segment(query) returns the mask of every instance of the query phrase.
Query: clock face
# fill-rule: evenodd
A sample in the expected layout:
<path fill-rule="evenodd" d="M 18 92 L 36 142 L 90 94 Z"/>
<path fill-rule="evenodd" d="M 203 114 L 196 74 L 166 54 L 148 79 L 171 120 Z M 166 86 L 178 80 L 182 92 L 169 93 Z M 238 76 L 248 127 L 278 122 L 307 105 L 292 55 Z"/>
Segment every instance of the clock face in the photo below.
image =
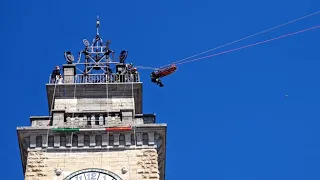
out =
<path fill-rule="evenodd" d="M 74 173 L 71 174 L 64 179 L 66 180 L 122 180 L 120 177 L 113 173 L 109 171 L 100 169 L 86 169 L 84 170 L 78 171 Z"/>

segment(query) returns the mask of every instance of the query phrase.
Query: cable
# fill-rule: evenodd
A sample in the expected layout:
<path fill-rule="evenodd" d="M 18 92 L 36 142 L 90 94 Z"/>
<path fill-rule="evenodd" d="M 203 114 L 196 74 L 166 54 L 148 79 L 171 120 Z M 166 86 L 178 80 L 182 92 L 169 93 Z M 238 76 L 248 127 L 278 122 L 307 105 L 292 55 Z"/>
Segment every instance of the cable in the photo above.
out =
<path fill-rule="evenodd" d="M 306 29 L 295 32 L 281 36 L 267 40 L 256 43 L 250 45 L 244 46 L 237 48 L 222 52 L 206 56 L 194 59 L 188 61 L 180 62 L 182 63 L 178 63 L 175 65 L 179 65 L 195 61 L 203 59 L 220 55 L 239 50 L 254 46 L 261 44 L 262 44 L 279 39 L 283 38 L 297 34 L 311 30 L 318 28 L 320 28 L 320 25 L 319 25 L 317 26 L 316 26 Z"/>
<path fill-rule="evenodd" d="M 318 11 L 305 16 L 299 18 L 288 22 L 271 28 L 262 31 L 245 37 L 232 42 L 230 42 L 226 44 L 219 46 L 215 48 L 211 49 L 205 51 L 188 57 L 172 63 L 175 64 L 191 58 L 208 52 L 224 47 L 228 45 L 234 44 L 234 43 L 242 41 L 251 37 L 252 37 L 268 32 L 272 30 L 277 29 L 281 27 L 298 21 L 306 18 L 309 17 L 313 16 L 320 13 L 320 10 Z M 169 63 L 168 65 L 170 65 Z M 164 65 L 163 67 L 165 67 Z"/>
<path fill-rule="evenodd" d="M 131 75 L 133 78 L 131 82 L 132 82 L 131 85 L 132 85 L 132 89 L 131 94 L 132 92 L 132 98 L 133 110 L 132 119 L 134 126 L 134 137 L 135 135 L 136 123 L 134 122 L 136 122 L 134 118 L 135 118 L 135 111 L 136 113 L 135 107 L 134 92 L 133 87 L 134 89 L 134 83 L 136 79 L 136 75 L 138 74 L 131 74 Z M 131 179 L 131 174 L 129 170 L 129 179 Z M 131 140 L 131 131 L 130 133 L 130 142 Z"/>
<path fill-rule="evenodd" d="M 107 113 L 105 120 L 104 119 L 105 123 L 105 126 L 108 127 L 108 124 L 107 119 L 109 119 L 108 103 L 109 99 L 108 87 L 108 83 L 112 82 L 111 81 L 112 74 L 106 74 L 106 115 Z M 106 148 L 107 154 L 109 151 L 108 147 L 109 145 L 109 130 L 107 133 L 108 139 L 107 137 L 108 142 Z M 103 150 L 101 150 L 101 170 L 103 166 Z M 102 137 L 102 133 L 101 135 L 101 144 L 103 140 Z"/>
<path fill-rule="evenodd" d="M 139 66 L 135 66 L 136 68 L 143 69 L 153 69 L 151 70 L 158 69 L 153 67 Z"/>
<path fill-rule="evenodd" d="M 271 28 L 267 29 L 251 35 L 245 37 L 231 42 L 225 44 L 208 50 L 202 52 L 185 58 L 174 62 L 172 63 L 171 64 L 182 64 L 178 62 L 180 62 L 184 61 L 193 57 L 200 56 L 198 55 L 204 54 L 208 52 L 216 50 L 229 45 L 239 42 L 252 37 L 265 33 L 271 31 L 275 29 L 277 29 L 286 25 L 288 25 L 303 19 L 316 15 L 320 13 L 320 9 L 319 11 L 312 13 L 302 17 L 296 19 Z M 148 67 L 142 66 L 136 66 L 137 68 L 142 69 L 148 69 L 155 70 L 160 68 L 158 68 Z M 159 67 L 162 68 L 167 66 L 170 65 L 170 64 L 167 65 Z M 188 60 L 187 62 L 189 62 Z"/>
<path fill-rule="evenodd" d="M 70 137 L 70 145 L 71 143 L 70 148 L 69 155 L 71 155 L 72 151 L 73 134 L 73 133 L 72 131 Z M 73 98 L 75 101 L 76 97 L 76 83 L 77 85 L 76 80 L 75 78 L 74 85 L 75 83 L 74 90 L 73 94 L 74 96 Z M 72 129 L 74 127 L 75 119 L 74 114 L 75 114 L 73 110 L 72 117 L 70 117 L 74 120 L 72 121 L 74 122 L 70 122 L 71 124 Z M 70 134 L 66 133 L 65 132 L 66 138 L 66 147 L 68 142 L 67 140 L 69 139 L 69 138 L 66 137 Z M 68 151 L 66 151 L 65 154 L 64 164 L 64 168 L 65 168 L 65 164 L 66 158 Z M 71 121 L 71 119 L 69 120 Z M 63 178 L 65 178 L 64 176 Z"/>
<path fill-rule="evenodd" d="M 56 87 L 58 81 L 59 80 L 55 79 L 55 84 L 53 93 L 52 100 L 51 104 L 50 111 L 51 120 L 49 122 L 48 126 L 50 126 L 50 122 L 52 119 L 53 118 L 52 114 L 52 110 L 55 97 Z M 47 152 L 49 145 L 49 138 L 48 140 L 50 128 L 48 127 L 46 138 L 47 144 L 46 144 L 47 146 L 45 151 L 45 155 L 47 158 Z M 50 80 L 51 82 L 51 79 Z"/>

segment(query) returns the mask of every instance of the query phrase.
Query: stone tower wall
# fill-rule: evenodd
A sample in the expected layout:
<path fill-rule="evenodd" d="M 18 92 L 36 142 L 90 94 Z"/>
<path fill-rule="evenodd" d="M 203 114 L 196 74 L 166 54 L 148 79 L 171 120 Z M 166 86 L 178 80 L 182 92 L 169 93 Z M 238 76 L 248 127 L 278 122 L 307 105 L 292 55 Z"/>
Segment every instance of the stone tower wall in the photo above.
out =
<path fill-rule="evenodd" d="M 25 180 L 63 180 L 67 176 L 73 172 L 88 168 L 94 168 L 107 169 L 115 173 L 124 180 L 147 180 L 145 179 L 159 180 L 160 178 L 158 167 L 158 154 L 156 149 L 142 149 L 138 150 L 109 151 L 101 152 L 46 152 L 36 151 L 28 153 L 27 165 L 26 169 Z M 61 169 L 63 173 L 59 176 L 56 176 L 55 169 Z M 127 172 L 124 171 L 126 168 Z"/>

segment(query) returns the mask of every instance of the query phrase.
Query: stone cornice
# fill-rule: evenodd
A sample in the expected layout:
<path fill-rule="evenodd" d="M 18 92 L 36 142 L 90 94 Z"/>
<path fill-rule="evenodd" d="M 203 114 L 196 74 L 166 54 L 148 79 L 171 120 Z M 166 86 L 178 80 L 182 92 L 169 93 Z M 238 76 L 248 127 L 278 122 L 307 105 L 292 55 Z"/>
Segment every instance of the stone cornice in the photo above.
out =
<path fill-rule="evenodd" d="M 158 159 L 159 163 L 159 170 L 161 175 L 161 179 L 164 179 L 165 175 L 166 144 L 166 136 L 167 124 L 142 124 L 134 127 L 129 131 L 119 131 L 109 132 L 104 130 L 94 131 L 82 131 L 74 132 L 77 138 L 75 143 L 71 138 L 72 132 L 52 132 L 53 126 L 35 127 L 18 127 L 17 131 L 19 142 L 20 151 L 24 171 L 25 173 L 25 168 L 27 156 L 26 152 L 36 151 L 59 152 L 77 152 L 108 151 L 116 151 L 138 149 L 157 149 L 159 155 Z M 110 126 L 104 126 L 103 128 L 112 127 Z M 62 143 L 62 137 L 64 137 L 63 144 Z M 131 141 L 133 137 L 136 141 Z M 102 127 L 92 127 L 95 128 L 100 128 Z M 50 137 L 53 138 L 50 142 Z M 97 135 L 101 137 L 98 139 Z M 97 145 L 97 139 L 99 142 Z M 46 138 L 49 137 L 49 140 Z"/>
<path fill-rule="evenodd" d="M 17 131 L 20 132 L 30 132 L 35 133 L 42 132 L 45 130 L 46 132 L 54 128 L 76 128 L 73 126 L 65 126 L 61 127 L 49 126 L 36 127 L 24 126 L 19 126 L 21 127 L 17 127 Z M 149 131 L 150 130 L 162 130 L 167 128 L 167 124 L 163 123 L 161 124 L 143 124 L 135 126 L 132 126 L 132 129 L 136 128 L 137 129 L 141 130 L 145 129 Z M 107 128 L 116 127 L 114 126 L 88 126 L 87 128 L 83 128 L 85 129 L 89 128 L 87 129 L 93 128 L 91 129 L 102 128 Z M 116 126 L 119 127 L 129 127 L 127 126 Z M 101 132 L 105 131 L 106 130 L 101 130 Z M 97 130 L 92 130 L 95 131 Z"/>

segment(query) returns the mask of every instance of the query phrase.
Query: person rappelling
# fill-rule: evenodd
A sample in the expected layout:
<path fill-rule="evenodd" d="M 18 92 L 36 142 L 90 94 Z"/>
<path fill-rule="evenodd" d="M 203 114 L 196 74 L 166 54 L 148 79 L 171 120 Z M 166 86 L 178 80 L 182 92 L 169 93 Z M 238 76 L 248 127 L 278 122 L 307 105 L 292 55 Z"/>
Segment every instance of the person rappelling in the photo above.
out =
<path fill-rule="evenodd" d="M 158 87 L 163 87 L 164 86 L 159 76 L 156 76 L 158 75 L 154 72 L 152 72 L 151 75 L 151 80 L 152 82 L 157 84 L 158 85 L 160 86 Z"/>

